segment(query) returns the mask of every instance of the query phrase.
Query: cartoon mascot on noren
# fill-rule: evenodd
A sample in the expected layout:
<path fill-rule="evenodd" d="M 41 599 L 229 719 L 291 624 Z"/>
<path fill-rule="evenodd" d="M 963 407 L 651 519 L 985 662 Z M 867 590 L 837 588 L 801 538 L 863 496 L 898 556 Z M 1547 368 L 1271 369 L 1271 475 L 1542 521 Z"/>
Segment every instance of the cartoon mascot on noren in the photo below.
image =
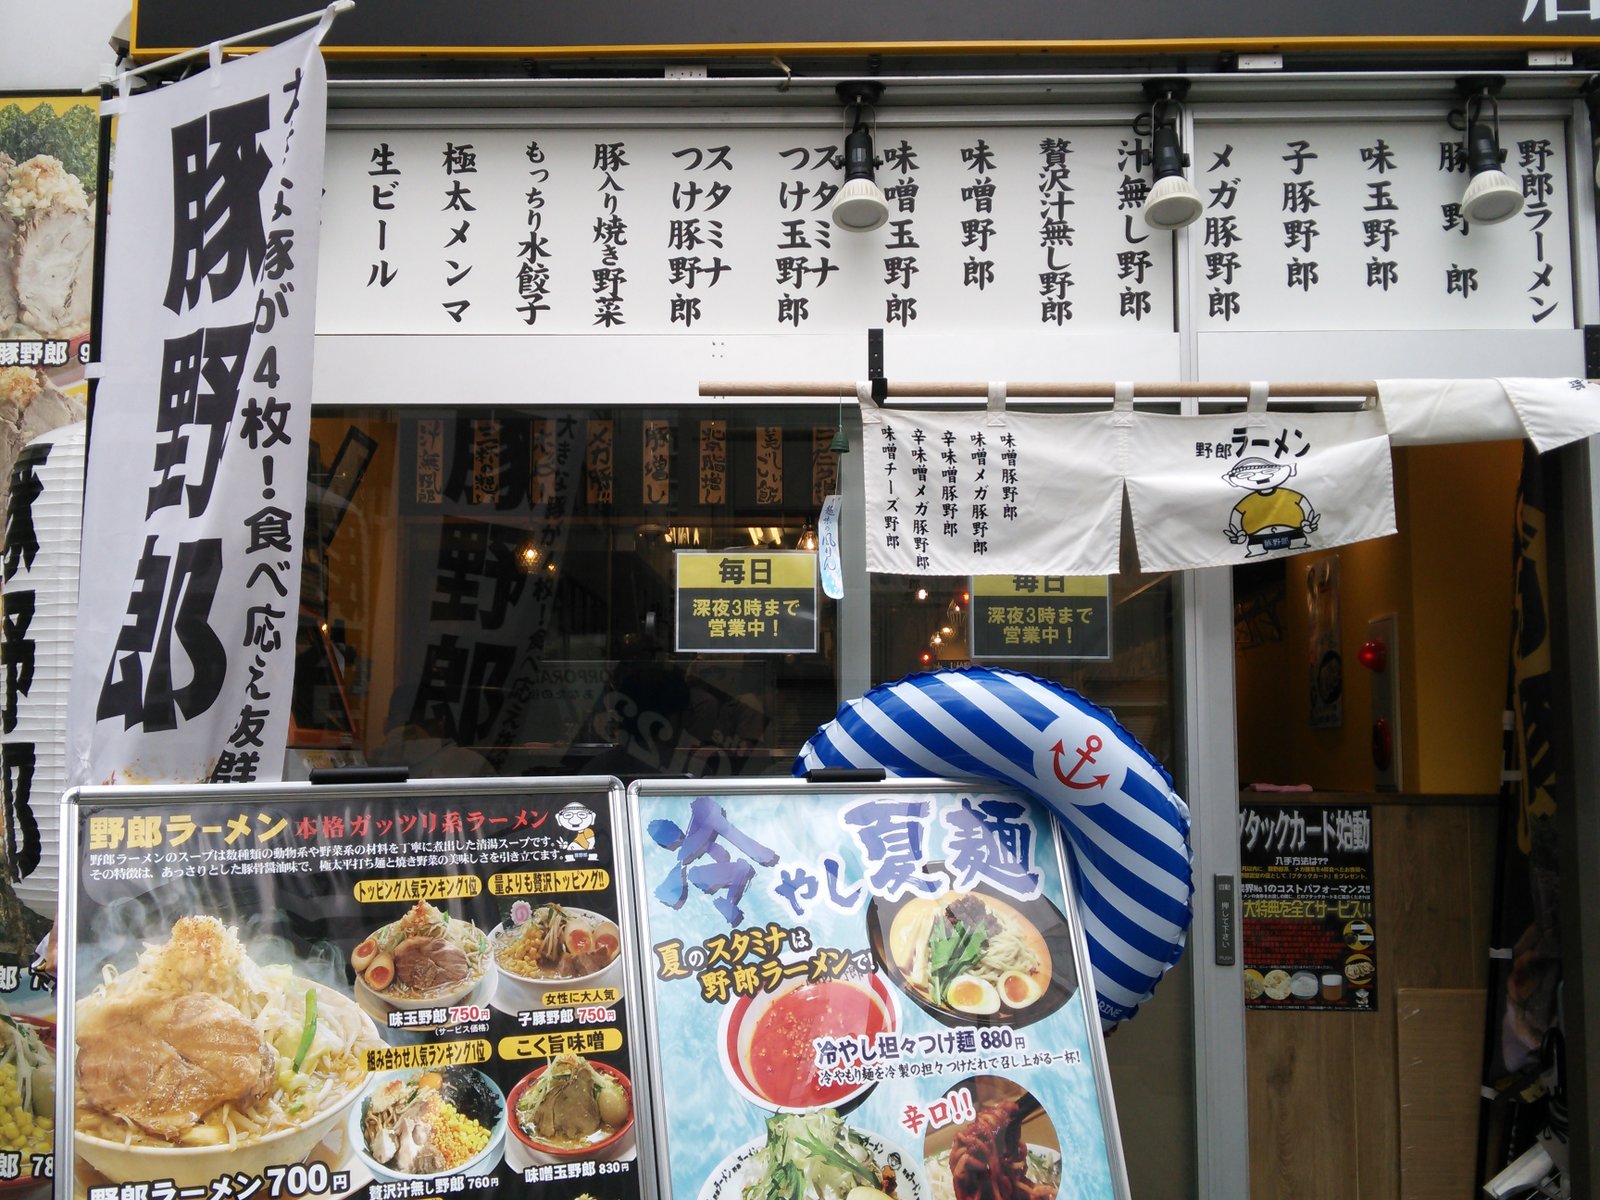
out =
<path fill-rule="evenodd" d="M 1282 486 L 1297 472 L 1294 463 L 1276 463 L 1258 456 L 1238 460 L 1223 477 L 1232 486 L 1247 490 L 1248 494 L 1234 506 L 1225 532 L 1232 543 L 1247 545 L 1246 558 L 1262 556 L 1270 552 L 1307 544 L 1308 535 L 1317 529 L 1320 517 L 1304 494 Z"/>

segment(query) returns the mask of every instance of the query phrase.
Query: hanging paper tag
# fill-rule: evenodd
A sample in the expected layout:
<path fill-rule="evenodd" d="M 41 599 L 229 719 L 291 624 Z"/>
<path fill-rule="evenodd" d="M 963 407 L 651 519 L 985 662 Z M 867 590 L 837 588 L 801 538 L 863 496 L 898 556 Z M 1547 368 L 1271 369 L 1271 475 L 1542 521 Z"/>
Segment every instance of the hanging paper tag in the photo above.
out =
<path fill-rule="evenodd" d="M 839 517 L 842 499 L 841 495 L 835 494 L 827 497 L 823 503 L 818 524 L 818 564 L 825 595 L 836 600 L 842 598 L 844 591 L 839 546 Z"/>

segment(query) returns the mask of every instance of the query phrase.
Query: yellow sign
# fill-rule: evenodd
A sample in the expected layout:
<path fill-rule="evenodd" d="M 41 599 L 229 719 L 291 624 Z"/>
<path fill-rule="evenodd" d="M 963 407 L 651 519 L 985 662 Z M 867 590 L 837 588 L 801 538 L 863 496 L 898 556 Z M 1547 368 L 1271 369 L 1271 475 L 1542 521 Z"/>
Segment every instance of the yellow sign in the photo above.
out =
<path fill-rule="evenodd" d="M 1037 601 L 1051 596 L 1107 598 L 1108 593 L 1108 579 L 1104 576 L 991 575 L 972 576 L 971 592 L 974 597 L 1028 598 Z"/>
<path fill-rule="evenodd" d="M 531 871 L 508 873 L 497 873 L 489 876 L 489 894 L 496 896 L 536 895 L 557 892 L 580 892 L 603 891 L 611 887 L 611 875 L 603 868 L 588 868 L 579 870 L 545 871 Z"/>
<path fill-rule="evenodd" d="M 376 903 L 433 901 L 471 898 L 479 895 L 482 889 L 482 882 L 476 875 L 402 878 L 398 879 L 365 879 L 357 881 L 353 889 L 356 900 L 362 904 Z"/>
<path fill-rule="evenodd" d="M 1078 659 L 1107 659 L 1111 655 L 1109 581 L 1106 576 L 989 575 L 972 577 L 969 615 L 969 646 L 972 657 L 978 660 L 1025 658 Z"/>
<path fill-rule="evenodd" d="M 677 553 L 676 648 L 679 652 L 733 653 L 790 653 L 815 651 L 817 639 L 816 553 L 800 551 L 733 551 L 725 552 L 681 552 Z"/>
<path fill-rule="evenodd" d="M 617 1051 L 623 1047 L 622 1031 L 612 1026 L 580 1030 L 560 1031 L 502 1038 L 497 1050 L 500 1057 L 507 1060 L 544 1060 L 564 1053 L 589 1054 Z"/>
<path fill-rule="evenodd" d="M 735 552 L 718 553 L 679 552 L 676 556 L 678 588 L 703 588 L 721 591 L 786 589 L 791 588 L 814 589 L 816 556 L 808 552 Z"/>
<path fill-rule="evenodd" d="M 613 1004 L 620 998 L 620 990 L 614 987 L 603 988 L 578 988 L 556 991 L 546 991 L 542 997 L 542 1003 L 547 1008 L 554 1008 L 588 1006 L 600 1006 Z"/>
<path fill-rule="evenodd" d="M 366 1051 L 364 1061 L 367 1072 L 477 1064 L 489 1061 L 492 1048 L 487 1040 L 474 1039 L 462 1041 L 447 1041 L 383 1047 Z"/>

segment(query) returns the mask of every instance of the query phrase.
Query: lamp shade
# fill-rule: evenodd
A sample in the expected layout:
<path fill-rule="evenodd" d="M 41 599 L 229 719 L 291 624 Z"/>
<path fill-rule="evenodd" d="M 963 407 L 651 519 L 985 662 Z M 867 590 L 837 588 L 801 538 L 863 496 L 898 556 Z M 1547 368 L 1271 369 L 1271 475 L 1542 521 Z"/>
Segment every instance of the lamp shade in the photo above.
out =
<path fill-rule="evenodd" d="M 889 213 L 888 204 L 882 191 L 870 177 L 850 179 L 837 192 L 832 209 L 832 220 L 836 226 L 854 232 L 869 232 L 880 227 L 887 221 Z"/>
<path fill-rule="evenodd" d="M 1150 227 L 1160 230 L 1170 230 L 1186 227 L 1200 217 L 1203 209 L 1203 201 L 1193 186 L 1182 174 L 1158 178 L 1147 194 L 1143 209 L 1144 220 Z"/>
<path fill-rule="evenodd" d="M 1473 175 L 1464 193 L 1461 206 L 1462 215 L 1469 223 L 1492 224 L 1508 220 L 1521 212 L 1524 202 L 1521 187 L 1504 172 L 1498 169 L 1491 169 Z"/>

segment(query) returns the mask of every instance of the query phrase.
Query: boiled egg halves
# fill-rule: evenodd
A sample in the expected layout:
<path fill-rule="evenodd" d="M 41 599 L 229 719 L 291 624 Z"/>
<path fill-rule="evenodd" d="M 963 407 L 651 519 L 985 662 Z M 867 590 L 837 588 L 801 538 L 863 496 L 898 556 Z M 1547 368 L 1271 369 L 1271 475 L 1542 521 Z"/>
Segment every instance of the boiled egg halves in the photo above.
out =
<path fill-rule="evenodd" d="M 946 1002 L 952 1010 L 972 1015 L 989 1015 L 998 1011 L 1001 1003 L 1000 993 L 992 983 L 975 975 L 963 974 L 951 981 L 946 994 Z"/>
<path fill-rule="evenodd" d="M 1025 1008 L 1038 1000 L 1043 990 L 1039 981 L 1032 974 L 1015 970 L 1010 970 L 1003 973 L 998 984 L 998 991 L 1004 1004 L 1011 1009 Z"/>

